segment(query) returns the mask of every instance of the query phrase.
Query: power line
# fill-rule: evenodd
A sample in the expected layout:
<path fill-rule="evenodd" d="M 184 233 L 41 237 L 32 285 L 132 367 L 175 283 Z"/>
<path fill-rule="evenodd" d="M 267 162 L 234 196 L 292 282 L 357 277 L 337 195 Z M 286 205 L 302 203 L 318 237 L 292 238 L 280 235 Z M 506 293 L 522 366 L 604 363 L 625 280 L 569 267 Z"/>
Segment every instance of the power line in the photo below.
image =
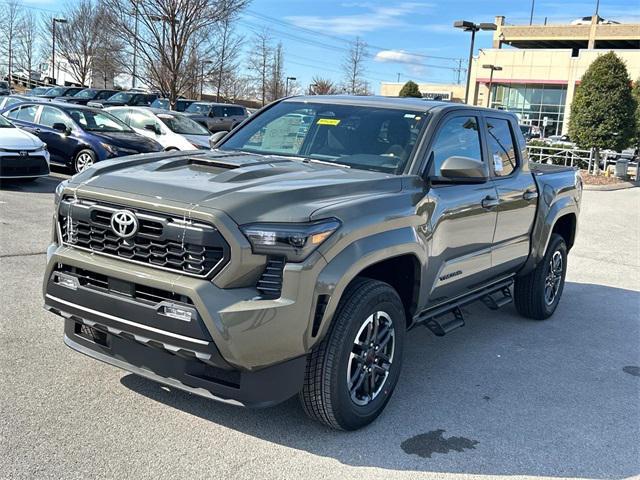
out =
<path fill-rule="evenodd" d="M 288 21 L 276 18 L 250 10 L 246 10 L 245 14 L 268 22 L 280 24 L 289 28 L 293 28 L 316 36 L 318 35 L 351 45 L 352 40 L 342 37 L 326 33 L 318 30 L 300 26 Z M 419 57 L 429 59 L 453 61 L 457 62 L 459 58 L 430 55 L 404 50 L 402 52 L 415 57 Z M 378 46 L 368 43 L 367 46 L 372 49 L 380 51 L 397 50 L 388 47 Z"/>

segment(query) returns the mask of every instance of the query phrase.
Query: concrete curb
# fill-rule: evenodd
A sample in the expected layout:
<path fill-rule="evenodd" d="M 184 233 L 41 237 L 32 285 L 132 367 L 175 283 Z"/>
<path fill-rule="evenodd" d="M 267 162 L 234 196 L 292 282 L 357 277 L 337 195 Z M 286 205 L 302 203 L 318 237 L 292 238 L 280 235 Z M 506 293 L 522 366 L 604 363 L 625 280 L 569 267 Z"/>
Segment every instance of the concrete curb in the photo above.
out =
<path fill-rule="evenodd" d="M 622 182 L 614 184 L 606 185 L 592 185 L 584 184 L 584 190 L 603 191 L 613 191 L 627 189 L 635 187 L 640 186 L 639 184 L 632 182 Z"/>

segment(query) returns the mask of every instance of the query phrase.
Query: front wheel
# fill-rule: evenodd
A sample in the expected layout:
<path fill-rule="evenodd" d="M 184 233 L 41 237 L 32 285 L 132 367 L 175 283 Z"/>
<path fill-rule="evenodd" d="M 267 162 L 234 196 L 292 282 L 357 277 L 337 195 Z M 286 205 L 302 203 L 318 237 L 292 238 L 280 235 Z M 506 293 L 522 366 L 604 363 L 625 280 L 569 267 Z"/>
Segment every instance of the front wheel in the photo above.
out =
<path fill-rule="evenodd" d="M 75 173 L 80 173 L 94 165 L 96 161 L 96 155 L 92 150 L 84 149 L 77 153 L 75 159 L 74 157 L 73 169 Z"/>
<path fill-rule="evenodd" d="M 336 429 L 355 430 L 372 422 L 382 412 L 394 391 L 401 369 L 405 328 L 404 307 L 396 291 L 388 284 L 376 280 L 357 278 L 346 290 L 336 312 L 330 329 L 326 336 L 313 350 L 308 359 L 304 385 L 300 395 L 302 405 L 308 416 Z"/>
<path fill-rule="evenodd" d="M 540 320 L 548 319 L 554 312 L 560 300 L 564 286 L 567 264 L 567 248 L 564 240 L 559 234 L 553 234 L 543 258 L 538 264 L 535 269 L 526 275 L 516 278 L 514 286 L 514 300 L 517 311 L 522 315 L 529 318 Z"/>

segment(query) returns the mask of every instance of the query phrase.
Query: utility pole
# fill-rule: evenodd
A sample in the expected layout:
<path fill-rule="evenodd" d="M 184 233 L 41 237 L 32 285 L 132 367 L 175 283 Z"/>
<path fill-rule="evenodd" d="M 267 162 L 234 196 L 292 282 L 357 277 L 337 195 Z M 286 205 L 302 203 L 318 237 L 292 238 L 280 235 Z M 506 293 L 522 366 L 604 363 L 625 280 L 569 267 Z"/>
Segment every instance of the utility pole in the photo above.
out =
<path fill-rule="evenodd" d="M 400 83 L 400 79 L 401 73 L 397 73 L 397 83 Z"/>

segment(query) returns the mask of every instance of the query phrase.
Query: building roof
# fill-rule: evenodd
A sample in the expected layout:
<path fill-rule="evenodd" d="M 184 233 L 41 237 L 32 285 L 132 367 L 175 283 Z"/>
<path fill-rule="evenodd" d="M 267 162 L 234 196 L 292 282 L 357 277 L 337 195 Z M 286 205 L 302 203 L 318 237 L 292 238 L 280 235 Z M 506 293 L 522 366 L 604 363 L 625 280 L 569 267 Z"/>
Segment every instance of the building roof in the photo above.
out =
<path fill-rule="evenodd" d="M 640 49 L 640 24 L 597 23 L 576 25 L 572 24 L 535 25 L 507 25 L 505 17 L 497 16 L 496 21 L 497 29 L 494 33 L 494 48 L 498 48 L 502 45 L 508 45 L 523 49 L 584 49 L 588 48 L 603 49 Z"/>

